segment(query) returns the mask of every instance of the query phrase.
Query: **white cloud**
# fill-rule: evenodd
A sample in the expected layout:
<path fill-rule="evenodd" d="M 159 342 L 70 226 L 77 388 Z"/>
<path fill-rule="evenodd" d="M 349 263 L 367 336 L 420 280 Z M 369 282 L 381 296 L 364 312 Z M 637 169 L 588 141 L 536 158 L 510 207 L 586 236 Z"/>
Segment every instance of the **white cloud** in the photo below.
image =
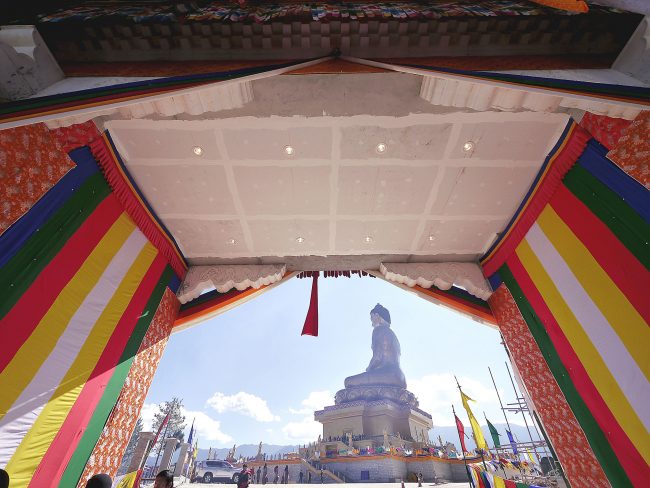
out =
<path fill-rule="evenodd" d="M 458 415 L 464 415 L 456 382 L 452 374 L 431 374 L 418 379 L 409 380 L 408 387 L 418 398 L 421 409 L 431 414 L 434 426 L 439 425 L 454 425 L 453 415 L 451 411 L 451 405 L 455 404 Z M 498 399 L 494 390 L 485 386 L 477 380 L 466 377 L 458 377 L 465 393 L 477 402 L 475 403 L 470 402 L 474 415 L 482 422 L 482 410 L 493 410 L 494 405 L 498 405 Z"/>
<path fill-rule="evenodd" d="M 316 391 L 310 392 L 306 399 L 301 401 L 302 408 L 299 409 L 289 408 L 289 413 L 297 415 L 307 415 L 312 416 L 314 411 L 321 410 L 327 405 L 332 404 L 334 396 L 328 389 L 323 391 Z"/>
<path fill-rule="evenodd" d="M 216 392 L 212 397 L 207 400 L 207 404 L 213 408 L 219 413 L 228 412 L 228 411 L 240 413 L 250 417 L 260 422 L 268 422 L 279 421 L 281 418 L 273 414 L 270 410 L 265 400 L 254 395 L 244 392 L 239 392 L 233 395 L 226 395 L 220 392 Z"/>
<path fill-rule="evenodd" d="M 154 417 L 154 415 L 158 410 L 158 405 L 153 403 L 149 404 L 145 403 L 141 410 L 140 415 L 143 421 L 143 431 L 151 431 Z"/>
<path fill-rule="evenodd" d="M 289 408 L 289 412 L 296 415 L 302 415 L 303 417 L 300 421 L 288 422 L 282 429 L 283 434 L 292 442 L 305 443 L 315 441 L 319 435 L 322 435 L 322 424 L 313 419 L 314 411 L 320 410 L 333 403 L 334 395 L 328 390 L 316 391 L 310 392 L 306 398 L 301 401 L 302 408 L 297 409 Z"/>
<path fill-rule="evenodd" d="M 198 436 L 201 441 L 216 441 L 220 443 L 227 443 L 231 441 L 232 437 L 221 430 L 220 421 L 215 420 L 205 413 L 200 411 L 194 411 L 182 409 L 182 413 L 186 418 L 187 426 L 191 425 L 192 419 L 194 419 L 194 425 Z"/>
<path fill-rule="evenodd" d="M 282 429 L 282 431 L 289 440 L 300 443 L 306 443 L 315 441 L 319 435 L 322 435 L 322 424 L 313 420 L 313 412 L 311 416 L 305 416 L 300 422 L 288 422 Z"/>
<path fill-rule="evenodd" d="M 183 407 L 180 412 L 185 416 L 186 428 L 186 440 L 189 433 L 190 427 L 193 419 L 195 419 L 195 427 L 197 434 L 202 441 L 217 441 L 223 443 L 227 443 L 231 441 L 232 437 L 221 430 L 220 422 L 212 418 L 204 412 L 189 410 Z M 151 431 L 154 418 L 154 414 L 158 411 L 158 405 L 145 403 L 142 408 L 140 416 L 143 418 L 143 431 Z"/>

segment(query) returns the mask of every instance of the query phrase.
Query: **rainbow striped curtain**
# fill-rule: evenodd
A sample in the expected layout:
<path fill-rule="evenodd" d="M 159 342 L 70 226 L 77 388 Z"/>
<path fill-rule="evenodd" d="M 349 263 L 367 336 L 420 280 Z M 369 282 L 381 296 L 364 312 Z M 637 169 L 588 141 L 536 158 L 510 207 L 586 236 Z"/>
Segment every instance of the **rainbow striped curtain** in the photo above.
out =
<path fill-rule="evenodd" d="M 578 144 L 578 157 L 570 164 L 561 156 L 544 168 L 542 177 L 508 230 L 508 235 L 483 259 L 484 270 L 495 288 L 502 283 L 509 289 L 612 486 L 646 486 L 650 475 L 650 437 L 648 433 L 650 422 L 650 357 L 647 350 L 650 340 L 650 301 L 647 294 L 650 289 L 650 192 L 606 158 L 606 149 L 593 139 Z M 571 124 L 557 149 L 560 153 L 575 142 L 586 137 Z M 565 166 L 560 173 L 554 172 L 553 163 Z"/>
<path fill-rule="evenodd" d="M 180 281 L 166 259 L 138 228 L 104 178 L 88 148 L 80 148 L 69 153 L 76 165 L 21 218 L 0 237 L 0 392 L 0 466 L 10 472 L 12 487 L 75 486 L 59 482 L 75 453 L 82 462 L 72 467 L 69 475 L 75 484 L 117 399 L 131 364 L 166 288 L 177 289 Z"/>

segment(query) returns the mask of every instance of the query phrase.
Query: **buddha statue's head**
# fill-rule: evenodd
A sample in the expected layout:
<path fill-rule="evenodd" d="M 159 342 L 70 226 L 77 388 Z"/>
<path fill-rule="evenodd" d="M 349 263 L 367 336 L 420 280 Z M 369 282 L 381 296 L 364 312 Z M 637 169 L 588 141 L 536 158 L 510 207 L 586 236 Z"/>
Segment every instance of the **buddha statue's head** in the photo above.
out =
<path fill-rule="evenodd" d="M 388 310 L 378 303 L 375 307 L 371 310 L 370 315 L 372 326 L 375 327 L 382 325 L 390 327 L 391 320 L 390 315 Z"/>

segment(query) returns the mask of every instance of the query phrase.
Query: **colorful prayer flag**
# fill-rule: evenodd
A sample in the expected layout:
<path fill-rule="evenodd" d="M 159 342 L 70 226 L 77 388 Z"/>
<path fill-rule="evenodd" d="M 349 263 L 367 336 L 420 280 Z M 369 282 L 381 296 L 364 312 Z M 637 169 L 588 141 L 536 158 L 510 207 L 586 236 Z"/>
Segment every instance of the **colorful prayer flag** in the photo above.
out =
<path fill-rule="evenodd" d="M 490 421 L 486 418 L 487 424 L 494 443 L 495 448 L 497 448 L 501 447 L 500 445 L 500 441 L 499 439 L 500 435 L 496 429 Z"/>
<path fill-rule="evenodd" d="M 140 478 L 143 470 L 138 470 L 127 474 L 120 480 L 116 486 L 116 488 L 135 488 L 140 486 Z"/>
<path fill-rule="evenodd" d="M 459 418 L 455 415 L 455 419 L 458 432 L 461 445 L 461 446 L 463 453 L 468 452 L 464 441 L 465 434 L 464 430 L 464 426 Z"/>
<path fill-rule="evenodd" d="M 466 411 L 469 418 L 470 422 L 474 435 L 477 448 L 487 451 L 488 447 L 482 432 L 478 423 L 468 404 L 468 401 L 475 401 L 469 397 L 460 390 L 463 406 Z"/>
<path fill-rule="evenodd" d="M 506 430 L 506 432 L 510 442 L 513 449 L 513 453 L 515 454 L 519 454 L 518 453 L 516 446 L 516 443 L 511 432 L 508 430 Z"/>

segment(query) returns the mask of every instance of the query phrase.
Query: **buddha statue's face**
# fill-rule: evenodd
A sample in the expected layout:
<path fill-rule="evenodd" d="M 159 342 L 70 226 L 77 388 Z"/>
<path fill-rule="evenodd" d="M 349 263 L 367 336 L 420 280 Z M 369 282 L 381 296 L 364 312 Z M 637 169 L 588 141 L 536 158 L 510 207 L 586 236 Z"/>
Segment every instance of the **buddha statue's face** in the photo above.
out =
<path fill-rule="evenodd" d="M 386 322 L 379 314 L 375 313 L 370 313 L 371 322 L 373 328 L 376 327 L 380 325 L 384 325 L 388 324 Z"/>

